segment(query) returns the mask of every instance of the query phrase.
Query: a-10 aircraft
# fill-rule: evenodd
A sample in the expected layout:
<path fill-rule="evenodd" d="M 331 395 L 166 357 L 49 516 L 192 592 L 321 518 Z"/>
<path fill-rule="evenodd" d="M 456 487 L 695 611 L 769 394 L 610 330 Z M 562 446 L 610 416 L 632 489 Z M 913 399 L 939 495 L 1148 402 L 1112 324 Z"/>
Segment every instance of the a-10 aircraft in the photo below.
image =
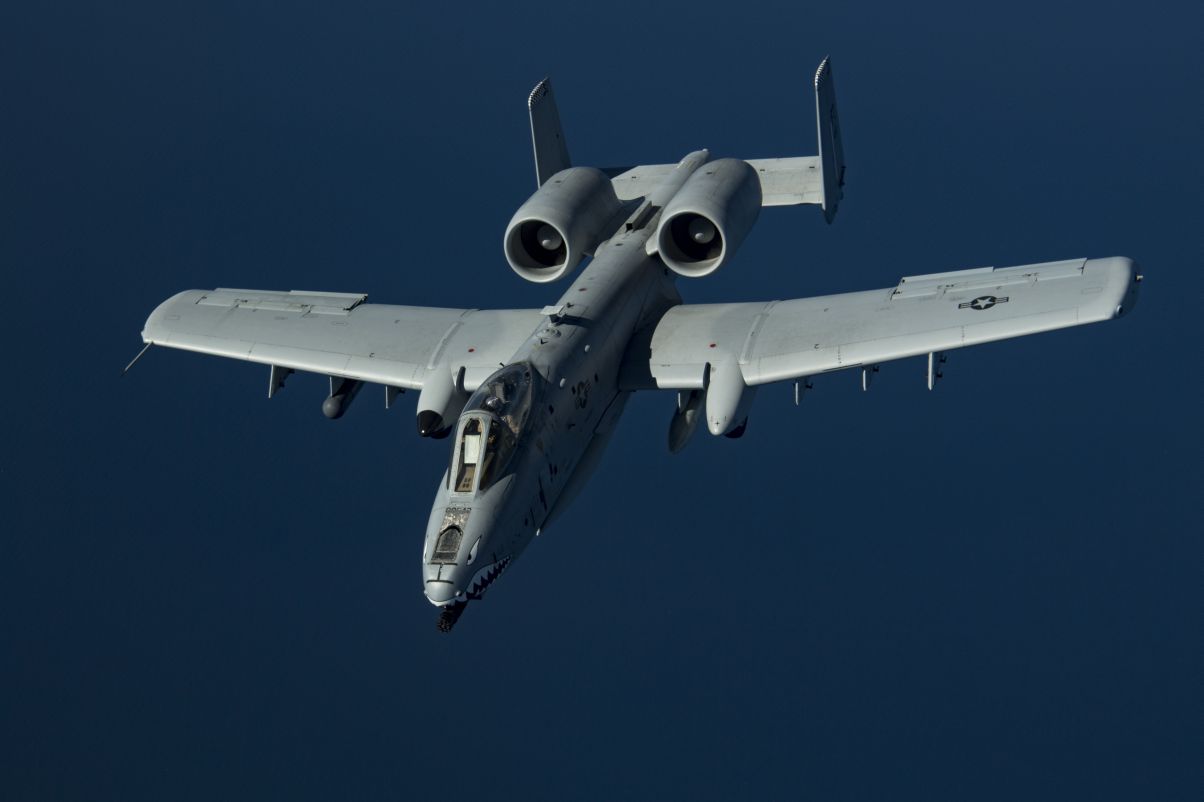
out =
<path fill-rule="evenodd" d="M 677 393 L 667 444 L 674 453 L 688 442 L 702 418 L 711 435 L 742 436 L 757 388 L 772 382 L 793 382 L 796 404 L 817 374 L 856 368 L 866 388 L 880 362 L 926 355 L 928 389 L 940 378 L 943 353 L 954 348 L 1116 318 L 1133 307 L 1142 275 L 1128 258 L 1075 259 L 997 269 L 983 268 L 905 277 L 885 289 L 765 303 L 683 305 L 674 280 L 707 276 L 730 262 L 764 206 L 815 204 L 831 222 L 843 193 L 844 164 L 831 65 L 825 58 L 814 75 L 819 156 L 767 159 L 714 158 L 705 150 L 689 153 L 677 163 L 605 170 L 571 165 L 550 83 L 544 80 L 528 99 L 538 188 L 508 222 L 503 243 L 506 260 L 523 279 L 552 283 L 593 258 L 554 304 L 541 309 L 477 310 L 367 304 L 365 294 L 227 289 L 185 291 L 163 302 L 148 318 L 142 334 L 145 344 L 192 350 L 270 365 L 269 398 L 297 369 L 329 375 L 330 391 L 321 408 L 329 418 L 339 418 L 366 382 L 384 385 L 386 406 L 404 389 L 418 390 L 417 427 L 421 437 L 453 437 L 449 465 L 437 489 L 421 553 L 425 596 L 441 610 L 438 627 L 448 632 L 471 601 L 478 599 L 574 498 L 597 464 L 633 391 L 662 390 Z"/>

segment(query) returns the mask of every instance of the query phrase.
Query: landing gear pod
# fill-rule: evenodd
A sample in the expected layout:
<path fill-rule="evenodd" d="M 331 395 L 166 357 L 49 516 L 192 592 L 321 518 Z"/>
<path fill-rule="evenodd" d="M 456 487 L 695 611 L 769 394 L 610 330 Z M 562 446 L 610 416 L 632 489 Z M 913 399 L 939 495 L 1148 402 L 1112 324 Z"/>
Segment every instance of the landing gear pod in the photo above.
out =
<path fill-rule="evenodd" d="M 442 439 L 449 435 L 467 399 L 467 394 L 463 389 L 465 368 L 461 367 L 453 377 L 445 368 L 438 368 L 428 374 L 419 395 L 417 406 L 417 428 L 420 436 Z"/>
<path fill-rule="evenodd" d="M 539 283 L 554 281 L 573 269 L 598 243 L 607 224 L 619 212 L 620 204 L 609 178 L 600 170 L 587 167 L 571 167 L 554 174 L 519 208 L 508 225 L 504 238 L 504 252 L 510 266 L 526 280 Z"/>
<path fill-rule="evenodd" d="M 749 411 L 756 391 L 756 387 L 746 387 L 741 371 L 733 359 L 716 365 L 711 365 L 705 403 L 708 430 L 714 435 L 724 435 L 731 434 L 735 437 L 741 436 L 746 425 Z"/>
<path fill-rule="evenodd" d="M 667 205 L 657 232 L 657 245 L 661 258 L 669 268 L 686 277 L 700 277 L 708 275 L 730 260 L 757 219 L 762 203 L 762 191 L 756 171 L 746 162 L 739 159 L 726 158 L 704 164 L 695 171 Z"/>

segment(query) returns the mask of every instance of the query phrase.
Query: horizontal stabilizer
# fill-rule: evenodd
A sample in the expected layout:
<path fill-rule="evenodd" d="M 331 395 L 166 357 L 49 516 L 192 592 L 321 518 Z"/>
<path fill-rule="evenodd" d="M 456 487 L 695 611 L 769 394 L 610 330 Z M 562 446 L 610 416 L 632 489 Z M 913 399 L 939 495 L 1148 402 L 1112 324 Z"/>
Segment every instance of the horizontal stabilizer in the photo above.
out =
<path fill-rule="evenodd" d="M 751 159 L 747 161 L 756 171 L 761 184 L 762 196 L 762 207 L 807 204 L 823 205 L 824 201 L 823 175 L 818 156 L 768 159 Z"/>
<path fill-rule="evenodd" d="M 815 74 L 814 83 L 816 102 L 819 155 L 745 160 L 755 170 L 761 185 L 762 207 L 808 204 L 821 206 L 826 220 L 831 223 L 843 194 L 844 163 L 830 59 L 825 58 Z M 657 164 L 605 169 L 605 173 L 611 177 L 616 194 L 620 200 L 632 200 L 649 196 L 676 168 L 676 164 Z"/>
<path fill-rule="evenodd" d="M 754 168 L 760 181 L 763 207 L 808 204 L 823 205 L 824 197 L 823 176 L 818 156 L 803 157 L 748 159 L 747 163 Z M 629 200 L 649 196 L 665 178 L 672 173 L 676 165 L 664 164 L 612 169 L 612 183 L 619 200 Z"/>

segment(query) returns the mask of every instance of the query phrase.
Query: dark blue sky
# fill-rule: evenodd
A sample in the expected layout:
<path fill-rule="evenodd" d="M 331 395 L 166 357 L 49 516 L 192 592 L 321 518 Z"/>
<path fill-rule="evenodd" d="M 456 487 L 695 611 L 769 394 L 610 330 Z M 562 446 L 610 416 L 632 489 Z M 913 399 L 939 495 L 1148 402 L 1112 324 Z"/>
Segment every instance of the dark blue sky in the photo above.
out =
<path fill-rule="evenodd" d="M 1201 544 L 1200 299 L 1204 297 L 1204 83 L 1198 7 L 1190 4 L 879 4 L 511 4 L 442 10 L 437 4 L 345 3 L 10 3 L 0 10 L 0 258 L 8 296 L 0 567 L 0 795 L 7 799 L 420 798 L 1200 799 L 1204 789 L 1204 549 Z M 181 288 L 228 286 L 366 291 L 379 303 L 541 307 L 559 290 L 522 282 L 503 263 L 501 231 L 534 184 L 524 102 L 533 82 L 551 73 L 577 163 L 671 162 L 695 147 L 746 158 L 814 153 L 812 70 L 825 53 L 832 53 L 849 169 L 846 198 L 832 227 L 814 209 L 766 211 L 732 267 L 680 287 L 688 301 L 757 300 L 890 286 L 902 275 L 1083 256 L 1131 255 L 1148 275 L 1136 313 L 1118 322 L 952 353 L 943 384 L 928 394 L 919 360 L 887 365 L 867 395 L 852 374 L 823 377 L 798 410 L 787 386 L 762 389 L 744 440 L 700 437 L 677 457 L 666 453 L 669 394 L 636 398 L 593 485 L 448 637 L 438 634 L 419 579 L 421 536 L 448 445 L 415 437 L 412 395 L 390 413 L 369 393 L 337 424 L 322 418 L 323 378 L 297 376 L 269 403 L 266 368 L 159 350 L 120 380 L 148 311 Z"/>

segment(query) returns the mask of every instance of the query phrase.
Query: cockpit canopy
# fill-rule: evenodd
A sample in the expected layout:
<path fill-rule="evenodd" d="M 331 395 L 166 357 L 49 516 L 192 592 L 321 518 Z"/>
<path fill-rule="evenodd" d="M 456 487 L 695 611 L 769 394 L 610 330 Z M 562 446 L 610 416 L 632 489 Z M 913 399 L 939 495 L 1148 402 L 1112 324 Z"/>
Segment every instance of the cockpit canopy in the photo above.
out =
<path fill-rule="evenodd" d="M 503 367 L 484 382 L 469 399 L 460 418 L 449 473 L 450 490 L 457 493 L 472 493 L 485 490 L 500 476 L 511 459 L 529 418 L 533 399 L 533 371 L 528 363 L 522 362 Z"/>

